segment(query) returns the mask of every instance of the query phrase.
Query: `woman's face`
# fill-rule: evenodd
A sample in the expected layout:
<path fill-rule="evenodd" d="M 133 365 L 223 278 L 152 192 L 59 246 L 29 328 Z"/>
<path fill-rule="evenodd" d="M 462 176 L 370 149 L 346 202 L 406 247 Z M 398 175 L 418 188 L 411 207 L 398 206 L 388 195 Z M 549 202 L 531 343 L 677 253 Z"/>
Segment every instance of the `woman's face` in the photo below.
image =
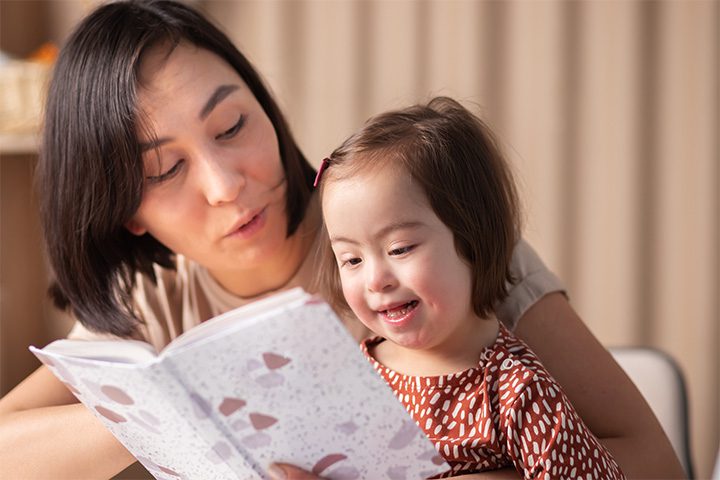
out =
<path fill-rule="evenodd" d="M 140 208 L 126 227 L 135 234 L 149 233 L 170 249 L 204 265 L 226 289 L 234 275 L 261 269 L 272 258 L 287 248 L 285 200 L 286 185 L 276 133 L 270 120 L 243 80 L 231 66 L 209 51 L 181 43 L 168 54 L 169 48 L 156 48 L 147 53 L 141 65 L 138 92 L 138 108 L 148 131 L 137 132 L 144 151 L 145 186 Z"/>

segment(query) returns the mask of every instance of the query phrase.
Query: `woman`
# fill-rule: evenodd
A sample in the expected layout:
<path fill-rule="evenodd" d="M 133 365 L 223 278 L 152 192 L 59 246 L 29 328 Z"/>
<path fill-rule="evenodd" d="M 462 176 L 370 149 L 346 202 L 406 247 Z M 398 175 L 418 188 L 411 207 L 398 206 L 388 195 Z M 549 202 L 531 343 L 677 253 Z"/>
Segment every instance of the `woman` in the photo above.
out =
<path fill-rule="evenodd" d="M 183 331 L 212 316 L 272 292 L 295 286 L 311 287 L 315 240 L 320 222 L 311 187 L 314 172 L 294 142 L 281 113 L 251 65 L 221 32 L 190 8 L 167 1 L 137 2 L 101 6 L 79 25 L 59 56 L 48 98 L 44 137 L 38 175 L 45 239 L 56 281 L 51 292 L 57 306 L 69 308 L 78 321 L 70 336 L 84 338 L 111 335 L 146 339 L 159 348 Z M 683 476 L 668 441 L 636 389 L 569 306 L 557 282 L 526 244 L 520 242 L 513 257 L 517 281 L 502 309 L 507 324 L 530 345 L 562 386 L 584 421 L 611 451 L 629 477 L 664 477 Z M 8 478 L 106 478 L 128 466 L 134 459 L 43 366 L 0 401 L 0 464 Z M 289 466 L 279 466 L 274 475 L 305 475 Z M 358 338 L 364 334 L 357 324 L 349 324 Z M 485 476 L 497 476 L 514 472 L 490 472 Z"/>

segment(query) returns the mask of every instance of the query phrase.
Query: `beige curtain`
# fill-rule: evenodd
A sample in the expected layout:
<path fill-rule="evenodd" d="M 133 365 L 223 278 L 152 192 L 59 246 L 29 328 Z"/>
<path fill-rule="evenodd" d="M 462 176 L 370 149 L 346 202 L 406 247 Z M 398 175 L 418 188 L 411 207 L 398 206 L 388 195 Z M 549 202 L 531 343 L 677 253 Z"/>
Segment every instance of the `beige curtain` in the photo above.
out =
<path fill-rule="evenodd" d="M 316 163 L 371 114 L 440 94 L 451 95 L 474 107 L 498 132 L 515 167 L 523 192 L 526 217 L 525 236 L 568 285 L 572 302 L 596 335 L 607 345 L 648 345 L 664 349 L 677 359 L 688 379 L 692 420 L 691 431 L 697 475 L 708 477 L 718 448 L 720 278 L 719 103 L 719 2 L 695 0 L 655 1 L 294 1 L 281 1 L 212 1 L 196 2 L 218 21 L 263 73 L 290 117 L 291 125 L 309 157 Z"/>

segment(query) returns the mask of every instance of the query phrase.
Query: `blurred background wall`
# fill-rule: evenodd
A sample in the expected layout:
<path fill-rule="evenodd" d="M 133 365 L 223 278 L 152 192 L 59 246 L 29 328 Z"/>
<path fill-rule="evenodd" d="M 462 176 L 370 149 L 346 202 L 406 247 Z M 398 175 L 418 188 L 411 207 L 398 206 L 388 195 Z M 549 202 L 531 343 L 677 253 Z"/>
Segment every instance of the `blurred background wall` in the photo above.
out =
<path fill-rule="evenodd" d="M 649 345 L 670 352 L 684 370 L 689 388 L 692 444 L 698 478 L 709 477 L 719 444 L 720 362 L 720 190 L 720 5 L 716 0 L 516 1 L 355 1 L 307 0 L 229 1 L 197 0 L 192 2 L 213 17 L 258 67 L 277 96 L 307 156 L 316 164 L 371 114 L 441 94 L 456 97 L 484 117 L 497 132 L 515 168 L 524 199 L 525 236 L 566 283 L 572 303 L 599 339 L 607 346 Z M 74 23 L 97 1 L 0 1 L 0 48 L 7 53 L 26 55 L 47 39 L 60 44 Z M 0 319 L 0 369 L 3 393 L 35 366 L 25 349 L 27 338 L 39 343 L 62 333 L 68 324 L 59 324 L 45 308 L 30 314 L 7 295 L 9 274 L 3 276 L 3 315 Z M 1 213 L 3 270 L 12 269 L 13 241 L 22 225 L 35 232 L 32 201 L 21 219 Z M 19 168 L 24 182 L 33 163 L 32 148 L 21 160 L 4 153 L 3 213 L 10 193 L 23 200 L 30 197 L 26 190 L 14 195 L 17 182 L 8 180 L 9 168 Z M 27 282 L 35 303 L 43 282 Z"/>

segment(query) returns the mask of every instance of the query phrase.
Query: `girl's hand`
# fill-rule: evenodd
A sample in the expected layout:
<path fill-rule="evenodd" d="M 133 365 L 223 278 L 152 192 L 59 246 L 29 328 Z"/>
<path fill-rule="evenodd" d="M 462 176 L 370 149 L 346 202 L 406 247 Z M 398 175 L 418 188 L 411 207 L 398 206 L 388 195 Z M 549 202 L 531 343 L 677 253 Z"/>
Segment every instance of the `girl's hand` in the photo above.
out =
<path fill-rule="evenodd" d="M 295 466 L 287 464 L 278 463 L 270 466 L 270 468 L 268 472 L 273 480 L 323 480 L 324 477 L 320 477 Z"/>

